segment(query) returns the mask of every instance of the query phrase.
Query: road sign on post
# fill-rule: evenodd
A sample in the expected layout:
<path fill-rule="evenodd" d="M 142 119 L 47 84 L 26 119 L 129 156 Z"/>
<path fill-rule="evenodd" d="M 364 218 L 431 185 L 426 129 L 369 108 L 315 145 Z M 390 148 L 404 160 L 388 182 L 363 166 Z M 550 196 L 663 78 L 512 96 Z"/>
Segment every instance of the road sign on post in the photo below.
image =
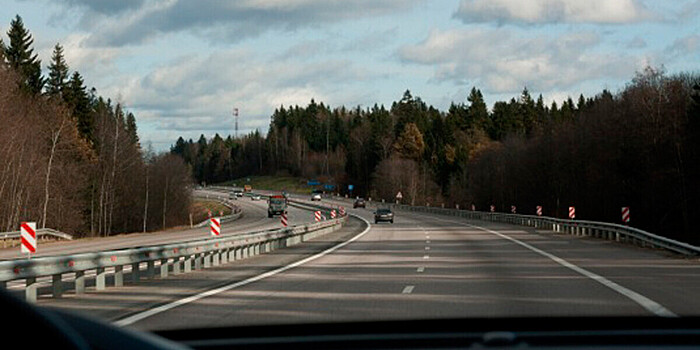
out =
<path fill-rule="evenodd" d="M 573 220 L 574 218 L 575 220 L 575 207 L 571 206 L 569 208 L 569 219 Z"/>
<path fill-rule="evenodd" d="M 35 253 L 37 249 L 36 230 L 36 222 L 22 222 L 20 230 L 21 232 L 21 252 L 29 254 L 31 257 L 31 253 Z"/>
<path fill-rule="evenodd" d="M 630 208 L 628 207 L 622 207 L 622 222 L 626 224 L 629 224 L 630 220 Z"/>
<path fill-rule="evenodd" d="M 287 216 L 286 212 L 283 212 L 281 215 L 281 223 L 282 227 L 287 227 L 288 225 Z"/>
<path fill-rule="evenodd" d="M 210 231 L 212 236 L 219 236 L 220 234 L 220 226 L 221 226 L 220 222 L 220 218 L 211 218 L 210 221 Z"/>
<path fill-rule="evenodd" d="M 314 218 L 316 222 L 320 222 L 321 220 L 321 211 L 315 211 L 314 214 Z"/>

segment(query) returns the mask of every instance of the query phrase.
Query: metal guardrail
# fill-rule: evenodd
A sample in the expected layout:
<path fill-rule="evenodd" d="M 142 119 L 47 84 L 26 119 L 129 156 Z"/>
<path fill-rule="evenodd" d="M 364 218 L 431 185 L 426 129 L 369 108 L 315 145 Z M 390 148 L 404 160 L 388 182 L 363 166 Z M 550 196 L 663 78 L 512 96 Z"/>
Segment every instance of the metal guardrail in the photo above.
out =
<path fill-rule="evenodd" d="M 538 229 L 548 230 L 552 232 L 605 239 L 649 248 L 662 249 L 687 256 L 695 256 L 700 255 L 700 247 L 695 246 L 651 233 L 637 228 L 611 223 L 580 220 L 571 220 L 540 216 L 503 213 L 497 213 L 463 210 L 424 206 L 413 206 L 377 201 L 366 200 L 367 205 L 375 207 L 379 206 L 408 211 L 463 217 L 468 219 L 504 223 L 532 227 Z M 336 196 L 331 199 L 353 203 L 354 199 Z M 210 188 L 226 190 L 230 188 L 220 186 L 211 186 Z"/>
<path fill-rule="evenodd" d="M 73 285 L 76 294 L 83 294 L 86 290 L 86 271 L 95 271 L 95 290 L 104 290 L 106 286 L 107 268 L 113 269 L 112 276 L 114 286 L 124 286 L 124 266 L 131 266 L 131 281 L 137 283 L 143 274 L 148 278 L 154 278 L 156 274 L 156 263 L 159 263 L 159 274 L 163 279 L 171 273 L 175 275 L 218 265 L 272 251 L 281 248 L 298 244 L 323 234 L 339 229 L 348 220 L 346 216 L 337 219 L 308 224 L 297 225 L 292 227 L 259 231 L 233 236 L 201 239 L 162 245 L 88 253 L 34 258 L 18 260 L 0 261 L 0 287 L 6 288 L 9 281 L 25 280 L 25 296 L 27 301 L 33 302 L 37 300 L 39 285 L 38 278 L 51 276 L 51 294 L 55 297 L 61 297 L 68 282 L 63 281 L 63 274 L 75 273 Z M 146 269 L 142 271 L 140 265 L 146 263 Z"/>
<path fill-rule="evenodd" d="M 38 239 L 54 238 L 59 239 L 72 240 L 74 236 L 49 228 L 45 228 L 36 230 L 36 234 Z M 10 232 L 0 232 L 0 238 L 3 242 L 3 248 L 7 248 L 7 242 L 9 241 L 13 242 L 14 247 L 14 240 L 17 240 L 19 242 L 21 235 L 20 231 L 12 231 Z"/>
<path fill-rule="evenodd" d="M 695 246 L 664 237 L 635 228 L 617 224 L 591 221 L 562 219 L 540 216 L 474 211 L 417 206 L 412 206 L 397 204 L 375 202 L 370 204 L 375 206 L 380 205 L 406 211 L 419 212 L 462 217 L 468 219 L 504 223 L 525 226 L 561 233 L 579 236 L 585 236 L 621 242 L 649 248 L 663 249 L 688 256 L 700 255 L 700 247 Z"/>

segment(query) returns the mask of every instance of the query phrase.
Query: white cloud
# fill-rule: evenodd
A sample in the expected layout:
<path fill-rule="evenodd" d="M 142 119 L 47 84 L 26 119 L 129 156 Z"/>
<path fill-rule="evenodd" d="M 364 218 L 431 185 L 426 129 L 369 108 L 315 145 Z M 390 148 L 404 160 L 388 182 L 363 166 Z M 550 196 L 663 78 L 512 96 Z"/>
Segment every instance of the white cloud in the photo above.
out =
<path fill-rule="evenodd" d="M 641 21 L 651 18 L 651 14 L 642 3 L 636 0 L 502 0 L 462 0 L 454 16 L 467 23 L 474 23 L 495 22 L 501 24 L 511 24 L 576 23 L 621 24 Z"/>
<path fill-rule="evenodd" d="M 196 32 L 205 39 L 214 42 L 222 41 L 233 42 L 258 35 L 269 30 L 293 30 L 342 21 L 375 16 L 388 15 L 407 10 L 423 0 L 357 0 L 353 1 L 339 0 L 244 0 L 236 1 L 202 0 L 193 1 L 187 0 L 131 1 L 116 7 L 115 11 L 109 11 L 110 6 L 103 6 L 91 1 L 81 0 L 63 0 L 67 8 L 82 8 L 83 12 L 81 22 L 84 29 L 92 32 L 90 41 L 93 46 L 120 46 L 138 44 L 165 34 L 186 31 Z"/>
<path fill-rule="evenodd" d="M 459 85 L 469 84 L 481 87 L 492 93 L 517 93 L 525 86 L 534 91 L 548 91 L 568 89 L 584 81 L 596 79 L 623 79 L 632 75 L 637 65 L 637 59 L 618 53 L 604 53 L 596 50 L 601 38 L 595 32 L 583 32 L 563 35 L 558 37 L 515 35 L 512 31 L 502 28 L 491 29 L 473 28 L 474 29 L 433 30 L 422 43 L 402 47 L 398 54 L 405 62 L 426 65 L 435 67 L 433 80 L 442 81 L 452 81 Z"/>

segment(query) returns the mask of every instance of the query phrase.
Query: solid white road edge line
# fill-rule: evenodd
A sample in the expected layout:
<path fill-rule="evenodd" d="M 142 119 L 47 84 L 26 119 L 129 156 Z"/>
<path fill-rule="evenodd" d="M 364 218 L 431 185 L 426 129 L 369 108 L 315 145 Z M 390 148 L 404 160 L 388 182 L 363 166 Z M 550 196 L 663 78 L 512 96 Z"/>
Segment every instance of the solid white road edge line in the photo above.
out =
<path fill-rule="evenodd" d="M 488 229 L 480 226 L 456 221 L 441 219 L 433 217 L 438 220 L 448 222 L 466 225 L 493 234 L 517 244 L 538 254 L 548 258 L 561 265 L 574 271 L 599 283 L 628 298 L 644 308 L 648 311 L 658 316 L 665 317 L 679 317 L 677 315 L 660 304 L 632 290 L 622 286 L 601 276 L 594 273 L 547 252 L 519 240 L 493 230 Z"/>
<path fill-rule="evenodd" d="M 114 322 L 114 324 L 121 327 L 130 325 L 134 323 L 155 315 L 180 306 L 214 295 L 243 286 L 267 278 L 317 259 L 333 252 L 360 238 L 368 232 L 372 226 L 369 221 L 358 215 L 352 214 L 348 214 L 365 222 L 367 226 L 365 230 L 346 241 L 338 244 L 321 252 L 290 264 L 241 281 L 210 290 L 178 300 L 132 315 Z"/>

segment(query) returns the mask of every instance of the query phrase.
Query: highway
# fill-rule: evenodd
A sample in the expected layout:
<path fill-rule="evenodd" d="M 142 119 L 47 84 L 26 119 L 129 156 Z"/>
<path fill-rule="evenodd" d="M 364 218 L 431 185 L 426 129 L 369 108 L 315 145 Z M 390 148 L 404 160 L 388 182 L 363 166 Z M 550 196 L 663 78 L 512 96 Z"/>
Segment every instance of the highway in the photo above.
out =
<path fill-rule="evenodd" d="M 465 317 L 570 316 L 655 316 L 700 315 L 700 266 L 696 259 L 686 259 L 661 251 L 640 248 L 606 241 L 540 232 L 530 228 L 474 221 L 445 216 L 397 212 L 395 223 L 373 224 L 371 209 L 347 209 L 356 216 L 343 229 L 300 245 L 190 274 L 87 294 L 78 298 L 67 296 L 61 299 L 40 299 L 39 305 L 82 311 L 135 329 L 152 330 L 262 324 Z M 311 217 L 302 211 L 298 218 Z"/>
<path fill-rule="evenodd" d="M 144 233 L 133 233 L 106 237 L 79 239 L 72 241 L 62 241 L 40 242 L 40 247 L 34 257 L 91 252 L 98 250 L 109 250 L 161 244 L 190 240 L 205 237 L 209 234 L 209 228 L 175 228 L 163 231 Z M 264 201 L 252 201 L 247 197 L 239 199 L 236 203 L 243 209 L 243 215 L 237 220 L 222 225 L 221 236 L 232 235 L 258 230 L 262 230 L 279 226 L 279 220 L 272 220 L 267 217 L 266 205 Z M 26 258 L 26 254 L 21 254 L 19 247 L 10 247 L 0 250 L 0 260 Z M 290 211 L 290 218 L 294 219 L 298 215 L 306 220 L 307 212 L 293 207 Z"/>

